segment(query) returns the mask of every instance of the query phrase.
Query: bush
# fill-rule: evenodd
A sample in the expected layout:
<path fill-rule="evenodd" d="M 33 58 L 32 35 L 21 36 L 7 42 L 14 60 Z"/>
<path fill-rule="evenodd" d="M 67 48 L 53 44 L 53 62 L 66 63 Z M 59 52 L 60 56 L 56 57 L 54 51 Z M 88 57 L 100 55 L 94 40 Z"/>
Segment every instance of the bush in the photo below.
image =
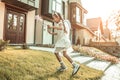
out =
<path fill-rule="evenodd" d="M 9 44 L 10 40 L 4 41 L 5 40 L 0 40 L 0 51 L 4 50 L 4 48 L 5 50 L 8 44 Z"/>
<path fill-rule="evenodd" d="M 95 48 L 89 47 L 83 47 L 75 46 L 74 44 L 73 48 L 74 50 L 79 52 L 83 54 L 82 55 L 95 57 L 95 58 L 99 60 L 103 60 L 108 61 L 114 63 L 118 63 L 119 61 L 120 60 L 116 57 L 108 54 L 104 52 L 100 51 Z M 97 51 L 99 52 L 96 52 Z"/>
<path fill-rule="evenodd" d="M 20 47 L 23 49 L 29 49 L 29 46 L 25 43 Z"/>

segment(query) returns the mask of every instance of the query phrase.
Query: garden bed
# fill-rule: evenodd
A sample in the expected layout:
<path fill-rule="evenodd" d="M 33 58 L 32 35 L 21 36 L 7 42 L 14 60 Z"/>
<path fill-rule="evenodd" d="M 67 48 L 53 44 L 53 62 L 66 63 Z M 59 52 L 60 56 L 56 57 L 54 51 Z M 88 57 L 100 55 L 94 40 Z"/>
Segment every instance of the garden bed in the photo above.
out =
<path fill-rule="evenodd" d="M 119 61 L 120 60 L 116 57 L 108 54 L 104 52 L 93 47 L 87 47 L 81 46 L 83 47 L 77 46 L 73 46 L 73 48 L 74 50 L 79 52 L 83 55 L 91 56 L 96 58 L 96 59 L 108 61 L 114 63 L 118 63 Z"/>

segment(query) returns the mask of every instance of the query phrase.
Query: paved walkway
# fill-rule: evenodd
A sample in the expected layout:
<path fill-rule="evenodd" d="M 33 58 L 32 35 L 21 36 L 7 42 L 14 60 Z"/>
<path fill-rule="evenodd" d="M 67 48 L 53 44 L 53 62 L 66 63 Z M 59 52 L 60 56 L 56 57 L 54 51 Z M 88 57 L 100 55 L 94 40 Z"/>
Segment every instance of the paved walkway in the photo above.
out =
<path fill-rule="evenodd" d="M 31 46 L 30 49 L 37 50 L 39 50 L 51 52 L 53 53 L 55 49 L 53 48 L 41 47 L 39 47 Z"/>
<path fill-rule="evenodd" d="M 103 61 L 99 60 L 97 60 L 93 57 L 82 55 L 80 53 L 76 52 L 73 52 L 69 54 L 72 58 L 74 60 L 78 62 L 86 65 L 87 66 L 100 70 L 104 71 L 104 75 L 105 74 L 101 79 L 102 80 L 120 80 L 120 63 L 116 64 L 111 64 L 111 62 L 105 61 L 101 60 Z M 53 53 L 54 52 L 54 48 L 50 48 L 40 47 L 31 46 L 30 49 L 39 50 L 51 52 Z"/>

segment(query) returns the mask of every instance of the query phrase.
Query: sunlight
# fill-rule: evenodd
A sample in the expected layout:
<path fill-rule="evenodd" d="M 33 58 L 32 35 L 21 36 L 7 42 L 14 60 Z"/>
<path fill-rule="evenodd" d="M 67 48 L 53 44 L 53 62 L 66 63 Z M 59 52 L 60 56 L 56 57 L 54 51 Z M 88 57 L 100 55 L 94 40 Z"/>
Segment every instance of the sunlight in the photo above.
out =
<path fill-rule="evenodd" d="M 82 4 L 82 5 L 88 12 L 86 16 L 86 18 L 90 18 L 101 17 L 104 23 L 105 20 L 106 22 L 106 20 L 110 15 L 113 10 L 119 10 L 120 8 L 120 4 L 119 6 L 120 0 L 81 0 Z"/>
<path fill-rule="evenodd" d="M 112 23 L 108 25 L 108 28 L 111 30 L 116 30 L 117 26 L 114 24 Z"/>

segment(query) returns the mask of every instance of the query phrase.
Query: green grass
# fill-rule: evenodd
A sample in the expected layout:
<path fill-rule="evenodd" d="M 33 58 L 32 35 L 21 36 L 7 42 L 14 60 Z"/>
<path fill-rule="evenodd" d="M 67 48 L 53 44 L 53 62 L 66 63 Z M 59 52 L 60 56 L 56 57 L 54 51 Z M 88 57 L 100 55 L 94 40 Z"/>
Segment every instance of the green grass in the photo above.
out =
<path fill-rule="evenodd" d="M 103 72 L 98 70 L 93 69 L 81 64 L 81 67 L 77 74 L 73 76 L 71 76 L 72 71 L 72 67 L 70 63 L 64 58 L 63 59 L 68 67 L 68 69 L 64 72 L 56 72 L 56 69 L 59 65 L 58 61 L 57 61 L 55 56 L 53 55 L 55 54 L 51 54 L 48 52 L 32 50 L 28 50 L 9 48 L 11 47 L 7 48 L 9 49 L 0 52 L 0 80 L 98 80 L 103 74 Z"/>

